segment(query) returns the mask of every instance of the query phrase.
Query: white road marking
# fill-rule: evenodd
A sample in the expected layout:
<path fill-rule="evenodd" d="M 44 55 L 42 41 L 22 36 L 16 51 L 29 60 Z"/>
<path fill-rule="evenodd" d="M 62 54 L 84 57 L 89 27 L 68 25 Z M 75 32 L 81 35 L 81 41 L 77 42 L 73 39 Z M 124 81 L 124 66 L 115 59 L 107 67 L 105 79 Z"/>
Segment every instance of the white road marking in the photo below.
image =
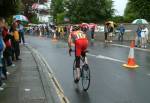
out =
<path fill-rule="evenodd" d="M 108 60 L 118 62 L 125 63 L 125 61 L 113 58 L 101 55 L 95 55 L 87 53 L 89 54 L 86 55 L 92 56 L 96 58 L 98 58 Z"/>
<path fill-rule="evenodd" d="M 121 47 L 130 48 L 130 46 L 123 45 L 117 44 L 112 44 L 110 45 Z M 146 49 L 140 48 L 135 47 L 136 50 L 147 51 L 145 52 L 150 52 L 150 49 Z"/>
<path fill-rule="evenodd" d="M 26 93 L 27 92 L 31 91 L 31 89 L 26 89 L 28 88 L 24 89 Z"/>

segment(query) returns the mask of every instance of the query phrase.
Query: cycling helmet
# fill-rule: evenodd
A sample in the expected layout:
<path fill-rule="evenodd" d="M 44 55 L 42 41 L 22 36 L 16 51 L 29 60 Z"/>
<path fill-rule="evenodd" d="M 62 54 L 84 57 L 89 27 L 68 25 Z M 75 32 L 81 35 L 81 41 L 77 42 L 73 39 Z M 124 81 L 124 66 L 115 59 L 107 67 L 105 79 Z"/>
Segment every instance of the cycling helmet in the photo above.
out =
<path fill-rule="evenodd" d="M 78 25 L 74 25 L 73 27 L 73 31 L 75 31 L 80 30 L 80 26 Z"/>

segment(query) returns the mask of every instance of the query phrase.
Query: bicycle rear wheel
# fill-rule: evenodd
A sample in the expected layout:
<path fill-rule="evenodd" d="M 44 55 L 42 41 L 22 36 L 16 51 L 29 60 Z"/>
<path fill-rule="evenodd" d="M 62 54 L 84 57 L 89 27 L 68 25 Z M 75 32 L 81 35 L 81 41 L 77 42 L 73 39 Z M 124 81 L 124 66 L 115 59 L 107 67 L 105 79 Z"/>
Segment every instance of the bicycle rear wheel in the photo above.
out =
<path fill-rule="evenodd" d="M 88 65 L 86 64 L 82 66 L 82 86 L 84 91 L 87 91 L 90 85 L 90 69 Z"/>

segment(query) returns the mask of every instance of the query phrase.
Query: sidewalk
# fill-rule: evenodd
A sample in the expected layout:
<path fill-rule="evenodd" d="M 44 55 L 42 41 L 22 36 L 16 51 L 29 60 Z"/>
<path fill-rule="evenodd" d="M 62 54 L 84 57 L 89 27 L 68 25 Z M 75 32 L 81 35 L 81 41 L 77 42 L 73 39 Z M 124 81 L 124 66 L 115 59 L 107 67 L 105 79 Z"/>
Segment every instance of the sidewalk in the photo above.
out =
<path fill-rule="evenodd" d="M 9 76 L 8 74 L 8 80 L 5 81 L 6 85 L 5 89 L 2 91 L 0 91 L 0 103 L 49 103 L 46 98 L 46 97 L 43 86 L 39 71 L 36 63 L 31 53 L 25 46 L 21 46 L 21 56 L 22 60 L 20 61 L 15 62 L 16 66 L 17 67 L 7 67 L 7 69 L 10 74 Z M 49 102 L 52 103 L 54 102 Z M 51 98 L 50 96 L 49 98 Z"/>

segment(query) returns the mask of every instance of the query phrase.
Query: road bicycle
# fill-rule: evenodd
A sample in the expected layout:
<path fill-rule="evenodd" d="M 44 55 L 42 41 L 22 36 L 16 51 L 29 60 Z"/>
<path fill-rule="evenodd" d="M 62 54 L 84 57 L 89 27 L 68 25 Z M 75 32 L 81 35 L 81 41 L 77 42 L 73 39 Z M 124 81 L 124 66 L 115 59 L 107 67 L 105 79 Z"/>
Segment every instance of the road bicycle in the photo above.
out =
<path fill-rule="evenodd" d="M 81 62 L 80 65 L 81 63 L 80 68 L 80 78 L 82 83 L 82 87 L 84 91 L 87 91 L 89 89 L 91 77 L 90 79 L 90 70 L 89 65 L 85 63 L 85 57 L 81 56 L 80 59 Z M 76 60 L 74 60 L 73 67 L 73 74 L 74 80 L 75 82 L 77 75 L 76 77 L 77 73 L 76 64 Z M 87 50 L 86 53 L 88 52 Z"/>

